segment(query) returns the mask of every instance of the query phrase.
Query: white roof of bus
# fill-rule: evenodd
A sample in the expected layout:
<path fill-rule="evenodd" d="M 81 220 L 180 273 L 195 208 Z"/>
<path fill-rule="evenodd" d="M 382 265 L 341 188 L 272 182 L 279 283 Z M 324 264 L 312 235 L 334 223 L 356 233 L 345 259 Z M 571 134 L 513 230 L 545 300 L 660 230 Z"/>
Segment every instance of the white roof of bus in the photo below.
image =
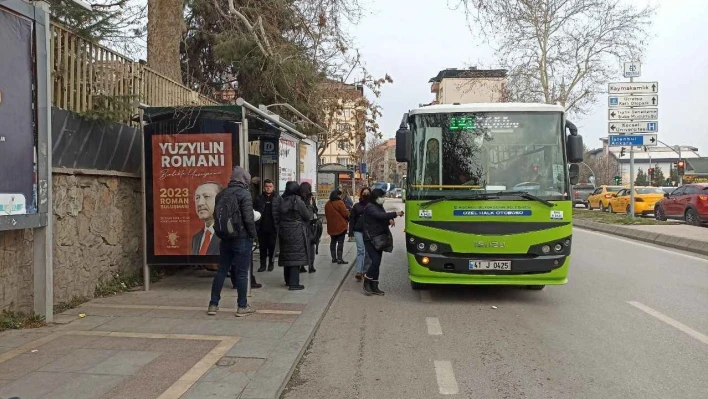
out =
<path fill-rule="evenodd" d="M 515 111 L 538 112 L 564 112 L 564 107 L 557 105 L 537 103 L 470 103 L 457 105 L 451 104 L 438 104 L 414 109 L 409 112 L 409 115 L 432 113 L 472 112 L 504 112 Z"/>

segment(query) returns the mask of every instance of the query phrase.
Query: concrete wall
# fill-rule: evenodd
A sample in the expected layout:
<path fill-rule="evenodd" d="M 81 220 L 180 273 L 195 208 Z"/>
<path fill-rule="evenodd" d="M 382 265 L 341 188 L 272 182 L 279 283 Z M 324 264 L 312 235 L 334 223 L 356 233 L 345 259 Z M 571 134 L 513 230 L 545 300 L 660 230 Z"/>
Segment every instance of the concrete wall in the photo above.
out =
<path fill-rule="evenodd" d="M 129 174 L 105 171 L 86 171 L 62 170 L 55 168 L 53 173 L 54 217 L 54 300 L 55 304 L 69 300 L 74 296 L 93 296 L 94 290 L 100 279 L 107 279 L 116 273 L 133 273 L 140 270 L 141 256 L 140 250 L 141 236 L 141 194 L 140 179 Z M 33 304 L 32 247 L 32 232 L 28 230 L 0 232 L 0 309 L 31 312 Z"/>

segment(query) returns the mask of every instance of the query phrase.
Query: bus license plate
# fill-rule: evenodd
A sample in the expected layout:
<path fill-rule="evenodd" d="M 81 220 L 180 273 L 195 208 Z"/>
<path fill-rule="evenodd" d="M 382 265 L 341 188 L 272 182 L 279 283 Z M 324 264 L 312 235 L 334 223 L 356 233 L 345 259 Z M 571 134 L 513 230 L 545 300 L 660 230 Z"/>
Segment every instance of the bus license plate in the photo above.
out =
<path fill-rule="evenodd" d="M 481 261 L 469 260 L 469 270 L 511 270 L 511 261 Z"/>

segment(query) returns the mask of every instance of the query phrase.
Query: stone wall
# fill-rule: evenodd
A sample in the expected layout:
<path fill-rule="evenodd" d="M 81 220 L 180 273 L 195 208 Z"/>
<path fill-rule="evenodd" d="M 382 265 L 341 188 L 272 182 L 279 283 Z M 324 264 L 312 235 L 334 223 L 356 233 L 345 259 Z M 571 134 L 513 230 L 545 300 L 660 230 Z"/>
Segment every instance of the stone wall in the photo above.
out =
<path fill-rule="evenodd" d="M 141 257 L 140 248 L 142 230 L 141 225 L 141 191 L 139 178 L 108 172 L 102 175 L 76 174 L 70 171 L 59 172 L 55 167 L 53 175 L 54 243 L 54 304 L 64 302 L 75 296 L 85 296 L 92 297 L 96 286 L 101 279 L 107 279 L 116 273 L 134 273 L 140 270 Z M 32 231 L 20 231 L 0 232 L 0 309 L 31 311 L 33 302 L 32 257 Z"/>

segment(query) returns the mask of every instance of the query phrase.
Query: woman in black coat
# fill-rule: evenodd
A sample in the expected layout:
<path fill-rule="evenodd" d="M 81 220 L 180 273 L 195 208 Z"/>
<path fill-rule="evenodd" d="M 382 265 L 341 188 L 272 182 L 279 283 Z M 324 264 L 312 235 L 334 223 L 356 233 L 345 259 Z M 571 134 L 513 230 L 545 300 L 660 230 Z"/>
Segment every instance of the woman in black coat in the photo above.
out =
<path fill-rule="evenodd" d="M 307 239 L 309 252 L 309 270 L 306 270 L 305 267 L 301 267 L 300 272 L 308 271 L 310 273 L 316 272 L 314 265 L 317 241 L 316 235 L 317 225 L 317 214 L 318 210 L 316 205 L 316 201 L 313 195 L 311 183 L 303 182 L 300 186 L 300 195 L 313 218 L 308 225 L 307 233 L 308 233 Z"/>
<path fill-rule="evenodd" d="M 290 290 L 301 290 L 305 287 L 299 283 L 299 272 L 300 268 L 309 264 L 311 246 L 308 243 L 308 227 L 313 215 L 307 208 L 300 196 L 300 188 L 297 182 L 291 181 L 286 184 L 280 207 L 280 220 L 279 229 L 280 251 L 278 265 L 284 268 L 284 276 L 286 285 L 288 285 Z"/>
<path fill-rule="evenodd" d="M 395 212 L 386 212 L 383 207 L 386 197 L 386 193 L 381 189 L 375 189 L 371 192 L 370 201 L 366 206 L 364 211 L 363 220 L 364 238 L 366 253 L 371 260 L 371 264 L 364 276 L 363 290 L 365 294 L 385 295 L 379 288 L 379 271 L 382 259 L 383 252 L 383 248 L 376 249 L 374 242 L 376 238 L 387 235 L 391 236 L 390 229 L 391 221 L 397 217 L 405 215 L 403 211 Z"/>

